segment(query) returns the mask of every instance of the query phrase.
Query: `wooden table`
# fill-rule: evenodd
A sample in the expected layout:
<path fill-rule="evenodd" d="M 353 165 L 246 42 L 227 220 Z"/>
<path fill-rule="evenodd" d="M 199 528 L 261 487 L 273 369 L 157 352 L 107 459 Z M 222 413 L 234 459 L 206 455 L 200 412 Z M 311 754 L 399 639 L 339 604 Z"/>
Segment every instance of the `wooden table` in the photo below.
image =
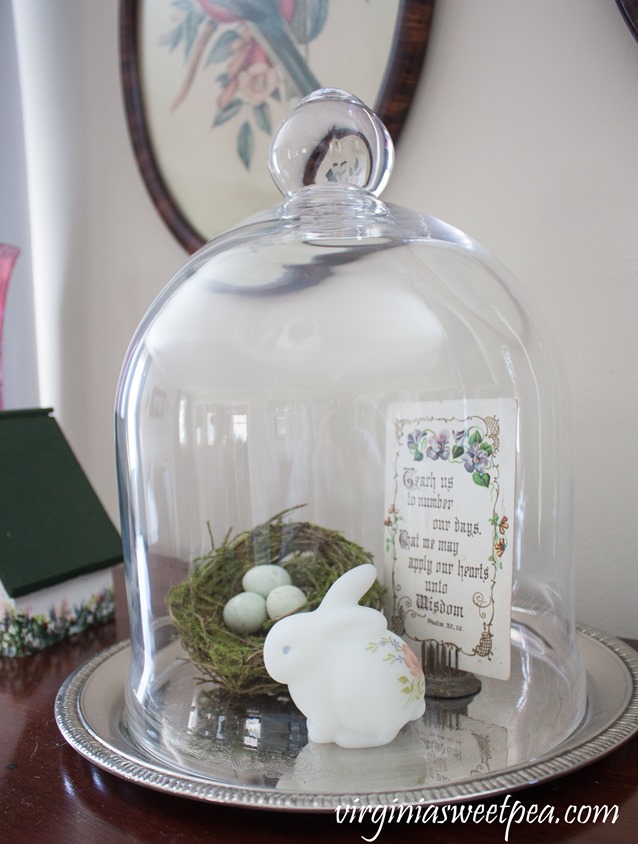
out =
<path fill-rule="evenodd" d="M 540 841 L 599 842 L 635 842 L 638 828 L 638 736 L 590 766 L 543 785 L 534 786 L 492 801 L 482 801 L 485 807 L 495 806 L 493 822 L 387 823 L 381 828 L 379 819 L 339 823 L 333 814 L 283 813 L 201 803 L 155 791 L 127 782 L 92 765 L 64 741 L 54 720 L 54 701 L 60 685 L 78 665 L 108 646 L 129 636 L 120 574 L 116 580 L 118 612 L 116 621 L 82 634 L 25 659 L 0 658 L 0 842 L 44 844 L 114 844 L 118 842 L 137 842 L 197 844 L 201 842 L 271 842 L 290 839 L 308 842 L 387 840 L 446 842 L 470 841 L 474 843 L 506 841 L 519 843 Z M 611 819 L 593 821 L 595 807 L 617 807 L 617 821 L 612 824 Z M 523 816 L 534 817 L 534 822 L 519 822 Z"/>

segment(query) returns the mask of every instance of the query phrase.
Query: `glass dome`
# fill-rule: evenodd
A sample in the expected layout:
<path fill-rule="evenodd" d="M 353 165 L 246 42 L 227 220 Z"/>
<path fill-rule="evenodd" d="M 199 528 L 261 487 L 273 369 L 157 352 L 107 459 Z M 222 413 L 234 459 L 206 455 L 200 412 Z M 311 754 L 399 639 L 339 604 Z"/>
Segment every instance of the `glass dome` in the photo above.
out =
<path fill-rule="evenodd" d="M 239 593 L 246 568 L 264 564 L 284 566 L 306 591 L 312 566 L 335 535 L 356 561 L 375 561 L 390 627 L 410 644 L 426 671 L 427 710 L 394 741 L 405 761 L 368 788 L 457 781 L 476 770 L 504 769 L 544 755 L 575 731 L 585 712 L 586 693 L 574 622 L 570 457 L 565 402 L 553 350 L 503 267 L 480 245 L 450 225 L 378 199 L 393 166 L 393 145 L 383 125 L 360 101 L 343 91 L 322 90 L 305 99 L 275 133 L 269 167 L 285 201 L 207 244 L 188 260 L 151 306 L 131 343 L 122 371 L 116 405 L 117 462 L 131 631 L 131 660 L 126 689 L 126 718 L 131 737 L 157 759 L 212 780 L 304 790 L 295 768 L 309 751 L 302 718 L 281 688 L 272 690 L 261 683 L 259 642 L 269 622 L 256 631 L 216 627 L 228 592 Z M 237 656 L 244 672 L 235 687 L 215 667 L 233 647 L 232 635 L 251 644 L 251 653 Z M 184 620 L 205 582 L 213 586 L 202 599 L 217 621 L 197 608 Z M 217 583 L 210 563 L 223 557 L 228 569 Z M 201 655 L 203 635 L 211 648 L 212 667 Z"/>

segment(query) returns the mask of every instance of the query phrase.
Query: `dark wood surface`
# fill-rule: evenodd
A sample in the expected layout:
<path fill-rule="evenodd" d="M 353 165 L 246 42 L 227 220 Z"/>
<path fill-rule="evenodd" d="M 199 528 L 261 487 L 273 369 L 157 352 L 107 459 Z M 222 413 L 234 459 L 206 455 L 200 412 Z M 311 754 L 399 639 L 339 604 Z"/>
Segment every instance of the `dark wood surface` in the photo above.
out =
<path fill-rule="evenodd" d="M 334 815 L 271 812 L 202 803 L 166 794 L 127 782 L 92 765 L 67 744 L 59 732 L 54 717 L 54 699 L 61 684 L 76 667 L 106 647 L 128 636 L 121 572 L 117 574 L 118 615 L 116 621 L 70 639 L 33 656 L 18 660 L 0 657 L 0 842 L 111 844 L 115 842 L 179 842 L 186 844 L 220 841 L 245 843 L 290 840 L 307 842 L 389 840 L 443 842 L 471 841 L 475 843 L 506 841 L 507 821 L 511 816 L 508 840 L 517 844 L 540 841 L 597 842 L 635 842 L 638 825 L 638 735 L 592 765 L 545 784 L 530 787 L 508 796 L 482 803 L 496 806 L 503 819 L 488 823 L 387 823 L 380 830 L 378 821 L 338 823 Z M 577 822 L 576 815 L 601 806 L 618 807 L 617 820 Z M 536 805 L 537 822 L 518 822 L 523 813 L 533 814 Z M 541 821 L 552 809 L 554 821 Z"/>

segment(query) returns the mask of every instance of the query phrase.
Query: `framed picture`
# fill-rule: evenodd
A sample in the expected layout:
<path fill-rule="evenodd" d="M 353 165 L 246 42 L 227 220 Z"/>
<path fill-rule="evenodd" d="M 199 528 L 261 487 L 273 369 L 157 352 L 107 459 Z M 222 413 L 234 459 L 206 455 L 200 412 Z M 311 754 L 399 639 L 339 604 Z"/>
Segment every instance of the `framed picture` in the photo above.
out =
<path fill-rule="evenodd" d="M 281 198 L 269 175 L 268 154 L 272 133 L 298 101 L 321 86 L 348 89 L 376 111 L 397 143 L 409 110 L 424 61 L 435 0 L 213 0 L 120 0 L 120 54 L 126 113 L 138 165 L 156 208 L 180 243 L 190 252 L 251 214 L 277 204 Z"/>
<path fill-rule="evenodd" d="M 616 0 L 617 5 L 627 24 L 634 37 L 638 40 L 638 0 Z"/>

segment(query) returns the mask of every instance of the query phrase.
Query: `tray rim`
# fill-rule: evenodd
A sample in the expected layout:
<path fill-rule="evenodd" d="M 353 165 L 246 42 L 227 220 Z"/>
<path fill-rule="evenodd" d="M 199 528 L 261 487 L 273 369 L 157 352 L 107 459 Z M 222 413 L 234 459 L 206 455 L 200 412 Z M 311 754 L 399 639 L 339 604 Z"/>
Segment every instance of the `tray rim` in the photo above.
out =
<path fill-rule="evenodd" d="M 487 775 L 436 786 L 392 791 L 324 793 L 281 791 L 266 787 L 224 783 L 172 768 L 147 755 L 142 749 L 132 744 L 117 748 L 91 728 L 82 711 L 82 691 L 88 681 L 112 659 L 131 647 L 129 639 L 119 642 L 98 653 L 77 668 L 60 687 L 55 702 L 55 716 L 58 727 L 66 741 L 89 762 L 123 779 L 155 790 L 206 802 L 267 810 L 317 812 L 331 812 L 347 806 L 422 805 L 449 804 L 482 797 L 489 798 L 549 781 L 580 769 L 607 755 L 638 733 L 638 652 L 621 640 L 588 626 L 577 625 L 577 636 L 588 638 L 603 646 L 602 653 L 619 658 L 631 682 L 631 692 L 625 706 L 617 712 L 615 719 L 591 736 L 587 736 L 587 719 L 570 737 L 544 756 Z M 586 664 L 587 675 L 595 667 Z M 122 687 L 122 709 L 124 692 Z"/>

